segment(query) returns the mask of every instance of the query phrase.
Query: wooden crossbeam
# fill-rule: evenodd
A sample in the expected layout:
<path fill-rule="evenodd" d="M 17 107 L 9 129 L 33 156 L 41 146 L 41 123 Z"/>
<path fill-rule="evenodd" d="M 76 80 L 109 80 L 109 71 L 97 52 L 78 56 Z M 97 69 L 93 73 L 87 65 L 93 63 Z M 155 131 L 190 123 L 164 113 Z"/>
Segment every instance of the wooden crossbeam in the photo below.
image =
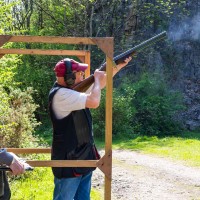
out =
<path fill-rule="evenodd" d="M 112 58 L 113 50 L 113 37 L 99 38 L 74 37 L 65 37 L 47 36 L 34 36 L 20 35 L 16 36 L 4 35 L 0 35 L 0 42 L 3 41 L 2 45 L 3 44 L 6 42 L 16 42 L 35 43 L 42 43 L 61 44 L 69 44 L 86 45 L 84 44 L 92 45 L 96 45 L 106 54 L 111 58 Z M 51 55 L 53 54 L 48 54 Z"/>
<path fill-rule="evenodd" d="M 97 167 L 105 174 L 107 178 L 111 181 L 111 177 L 112 159 L 112 151 L 110 150 L 99 160 L 42 160 L 44 161 L 38 160 L 28 160 L 27 163 L 31 165 L 33 167 Z M 8 153 L 9 152 L 12 152 L 16 154 L 37 154 L 42 153 L 40 154 L 47 153 L 51 153 L 51 148 L 7 148 Z"/>
<path fill-rule="evenodd" d="M 86 51 L 72 50 L 48 50 L 42 49 L 44 50 L 38 49 L 0 49 L 0 55 L 3 54 L 24 54 L 31 55 L 29 54 L 34 55 L 61 55 L 78 56 L 85 56 L 87 54 Z"/>
<path fill-rule="evenodd" d="M 51 153 L 51 148 L 7 148 L 5 149 L 9 152 L 12 152 L 16 154 L 32 154 L 37 153 L 35 154 L 42 153 Z"/>
<path fill-rule="evenodd" d="M 96 167 L 97 161 L 89 160 L 55 160 L 43 161 L 35 160 L 31 160 L 26 162 L 33 167 Z"/>
<path fill-rule="evenodd" d="M 96 45 L 95 41 L 94 40 L 98 41 L 99 43 L 103 42 L 102 43 L 106 40 L 107 42 L 109 39 L 113 40 L 113 38 L 112 37 L 100 38 L 76 37 L 68 37 L 50 36 L 30 36 L 24 35 L 12 36 L 11 38 L 9 35 L 0 35 L 0 40 L 4 40 L 4 38 L 10 37 L 9 39 L 8 42 L 16 42 L 41 43 L 45 43 L 68 44 L 85 44 Z"/>

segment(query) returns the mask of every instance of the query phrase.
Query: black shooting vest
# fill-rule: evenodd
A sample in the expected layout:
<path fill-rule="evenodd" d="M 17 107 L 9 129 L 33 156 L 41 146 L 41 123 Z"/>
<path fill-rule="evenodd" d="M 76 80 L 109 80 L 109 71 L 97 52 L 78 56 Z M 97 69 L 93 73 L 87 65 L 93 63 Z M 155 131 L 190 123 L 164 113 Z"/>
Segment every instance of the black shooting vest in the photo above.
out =
<path fill-rule="evenodd" d="M 67 116 L 61 119 L 57 119 L 52 108 L 52 101 L 54 96 L 59 89 L 63 87 L 55 83 L 49 94 L 49 107 L 50 115 L 53 127 L 53 138 L 51 156 L 51 160 L 96 160 L 100 158 L 95 146 L 93 137 L 92 128 L 92 118 L 89 109 L 85 109 L 73 111 Z M 60 178 L 77 177 L 75 176 L 84 175 L 96 169 L 93 167 L 80 167 L 53 167 L 52 169 L 55 177 Z"/>

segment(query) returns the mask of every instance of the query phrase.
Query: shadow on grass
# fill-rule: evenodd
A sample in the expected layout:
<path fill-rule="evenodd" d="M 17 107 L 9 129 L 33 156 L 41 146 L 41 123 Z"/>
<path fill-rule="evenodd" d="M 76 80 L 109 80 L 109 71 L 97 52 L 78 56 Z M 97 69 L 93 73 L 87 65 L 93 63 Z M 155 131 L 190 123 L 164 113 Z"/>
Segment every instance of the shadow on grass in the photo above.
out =
<path fill-rule="evenodd" d="M 179 136 L 186 139 L 193 139 L 200 140 L 200 130 L 196 130 L 198 131 L 187 131 L 183 132 L 183 135 Z"/>

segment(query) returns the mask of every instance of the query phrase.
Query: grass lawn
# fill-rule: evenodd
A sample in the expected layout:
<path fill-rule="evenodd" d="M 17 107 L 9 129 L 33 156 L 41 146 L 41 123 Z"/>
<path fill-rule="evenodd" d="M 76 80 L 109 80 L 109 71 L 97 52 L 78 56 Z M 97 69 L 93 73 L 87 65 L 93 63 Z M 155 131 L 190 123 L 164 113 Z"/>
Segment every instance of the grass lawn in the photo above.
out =
<path fill-rule="evenodd" d="M 29 171 L 24 174 L 20 176 L 15 177 L 11 177 L 10 185 L 12 193 L 11 200 L 51 200 L 52 198 L 54 185 L 53 180 L 53 175 L 51 169 L 52 168 L 42 168 L 38 167 L 33 170 L 34 171 Z M 102 200 L 103 198 L 101 193 L 93 188 L 92 187 L 91 198 L 93 200 Z M 37 156 L 36 160 L 49 160 L 50 158 L 49 156 L 45 155 L 44 155 Z"/>
<path fill-rule="evenodd" d="M 140 136 L 133 139 L 124 139 L 120 138 L 120 139 L 113 140 L 113 148 L 116 149 L 126 149 L 138 151 L 149 154 L 153 154 L 170 158 L 175 160 L 184 161 L 186 165 L 196 166 L 200 166 L 200 132 L 184 132 L 181 136 L 177 137 L 168 137 L 160 138 L 153 136 L 154 137 Z"/>
<path fill-rule="evenodd" d="M 181 136 L 177 137 L 167 137 L 161 138 L 155 137 L 139 136 L 134 138 L 128 137 L 113 137 L 113 149 L 127 149 L 149 154 L 153 154 L 161 156 L 168 157 L 175 160 L 179 160 L 184 162 L 189 165 L 194 166 L 200 167 L 200 132 L 193 132 L 195 133 L 188 132 L 184 132 Z M 50 168 L 35 168 L 33 172 L 28 172 L 24 175 L 15 178 L 15 180 L 11 182 L 12 197 L 11 200 L 48 200 L 52 199 L 53 185 L 53 176 Z M 103 199 L 102 194 L 98 191 L 92 188 L 91 199 L 94 200 L 99 200 Z M 96 139 L 96 141 L 98 148 L 104 148 L 104 143 L 102 140 Z M 40 159 L 50 159 L 44 156 Z"/>
<path fill-rule="evenodd" d="M 50 168 L 37 168 L 32 172 L 27 172 L 26 174 L 19 177 L 12 181 L 11 186 L 12 195 L 11 200 L 50 200 L 52 199 L 53 189 L 53 176 Z M 102 195 L 99 191 L 92 189 L 91 195 L 91 199 L 94 200 L 102 200 Z"/>
<path fill-rule="evenodd" d="M 35 168 L 33 172 L 28 172 L 23 176 L 22 174 L 21 178 L 13 180 L 11 186 L 12 196 L 11 200 L 40 200 L 45 199 L 43 200 L 48 200 L 52 199 L 53 183 L 53 176 L 50 168 Z"/>

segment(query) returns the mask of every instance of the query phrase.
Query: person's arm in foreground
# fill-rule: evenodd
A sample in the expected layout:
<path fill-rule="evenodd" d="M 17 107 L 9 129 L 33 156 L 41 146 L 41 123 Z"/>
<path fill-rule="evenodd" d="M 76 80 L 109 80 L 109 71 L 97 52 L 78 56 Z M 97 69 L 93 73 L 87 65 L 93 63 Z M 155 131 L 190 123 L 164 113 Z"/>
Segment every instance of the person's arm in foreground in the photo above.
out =
<path fill-rule="evenodd" d="M 7 149 L 1 149 L 0 152 L 0 164 L 2 164 L 8 166 L 9 166 L 12 171 L 13 176 L 14 175 L 18 175 L 21 174 L 25 172 L 25 168 L 28 167 L 29 167 L 29 165 L 23 161 L 21 161 L 19 157 L 17 157 L 14 153 L 10 153 L 5 150 Z"/>

